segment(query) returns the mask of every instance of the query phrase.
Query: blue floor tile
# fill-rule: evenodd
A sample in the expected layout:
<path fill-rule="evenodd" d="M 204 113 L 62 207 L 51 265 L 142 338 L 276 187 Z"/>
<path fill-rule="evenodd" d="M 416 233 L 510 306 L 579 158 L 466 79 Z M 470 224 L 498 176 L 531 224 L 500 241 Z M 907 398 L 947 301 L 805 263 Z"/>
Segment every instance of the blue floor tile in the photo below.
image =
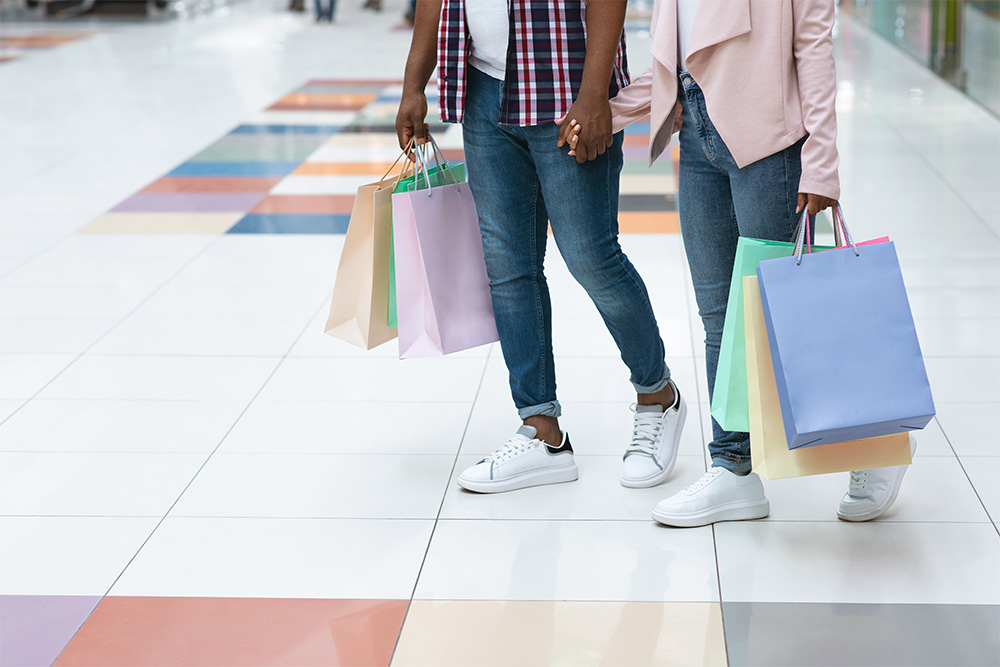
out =
<path fill-rule="evenodd" d="M 328 125 L 242 125 L 232 130 L 230 134 L 334 134 L 341 130 L 342 126 Z"/>
<path fill-rule="evenodd" d="M 248 214 L 226 233 L 233 234 L 342 234 L 347 231 L 350 215 L 346 214 Z"/>
<path fill-rule="evenodd" d="M 250 176 L 267 177 L 286 176 L 296 169 L 302 161 L 277 161 L 275 162 L 189 162 L 182 164 L 167 174 L 169 176 Z"/>

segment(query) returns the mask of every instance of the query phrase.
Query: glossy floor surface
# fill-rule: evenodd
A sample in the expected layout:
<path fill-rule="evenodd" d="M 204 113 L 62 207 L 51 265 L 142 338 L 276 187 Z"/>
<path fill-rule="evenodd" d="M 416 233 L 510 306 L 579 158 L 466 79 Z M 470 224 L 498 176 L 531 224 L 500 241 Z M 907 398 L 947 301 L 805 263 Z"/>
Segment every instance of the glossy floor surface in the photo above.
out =
<path fill-rule="evenodd" d="M 661 487 L 634 491 L 618 485 L 619 462 L 631 428 L 628 375 L 595 310 L 553 250 L 548 258 L 560 396 L 578 455 L 579 482 L 492 496 L 464 493 L 452 481 L 456 473 L 502 443 L 518 424 L 496 345 L 438 359 L 398 361 L 393 343 L 364 353 L 322 333 L 353 188 L 377 178 L 395 155 L 389 125 L 410 35 L 396 28 L 401 2 L 377 16 L 344 4 L 333 27 L 283 10 L 284 3 L 247 2 L 187 20 L 79 25 L 88 37 L 38 50 L 0 67 L 0 665 L 334 665 L 1000 665 L 1000 451 L 995 427 L 1000 401 L 1000 121 L 847 17 L 837 31 L 841 171 L 847 216 L 857 237 L 891 236 L 898 249 L 938 408 L 893 509 L 875 523 L 847 524 L 835 518 L 845 475 L 766 482 L 773 513 L 767 520 L 674 531 L 651 523 L 650 508 L 703 473 L 709 419 L 701 330 L 674 212 L 675 174 L 669 160 L 650 172 L 641 165 L 642 124 L 630 129 L 622 202 L 622 244 L 648 283 L 672 370 L 692 406 L 675 474 Z M 636 73 L 649 61 L 641 21 L 632 21 L 629 38 Z M 461 158 L 460 133 L 440 127 L 445 150 Z"/>

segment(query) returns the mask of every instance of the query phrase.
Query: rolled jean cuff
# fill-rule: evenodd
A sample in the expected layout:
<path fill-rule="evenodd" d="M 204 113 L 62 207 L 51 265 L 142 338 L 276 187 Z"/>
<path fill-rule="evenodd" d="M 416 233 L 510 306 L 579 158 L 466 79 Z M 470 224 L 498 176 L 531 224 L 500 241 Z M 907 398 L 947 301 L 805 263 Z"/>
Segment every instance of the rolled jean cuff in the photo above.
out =
<path fill-rule="evenodd" d="M 633 380 L 631 381 L 637 394 L 651 394 L 656 393 L 664 389 L 671 380 L 671 376 L 669 368 L 664 363 L 661 379 L 652 385 L 640 385 Z"/>
<path fill-rule="evenodd" d="M 737 457 L 713 455 L 712 460 L 712 467 L 721 467 L 737 475 L 742 476 L 749 474 L 752 470 L 752 460 L 748 457 Z"/>
<path fill-rule="evenodd" d="M 556 400 L 537 405 L 518 409 L 519 418 L 523 420 L 533 416 L 547 416 L 557 418 L 561 416 L 561 404 Z"/>

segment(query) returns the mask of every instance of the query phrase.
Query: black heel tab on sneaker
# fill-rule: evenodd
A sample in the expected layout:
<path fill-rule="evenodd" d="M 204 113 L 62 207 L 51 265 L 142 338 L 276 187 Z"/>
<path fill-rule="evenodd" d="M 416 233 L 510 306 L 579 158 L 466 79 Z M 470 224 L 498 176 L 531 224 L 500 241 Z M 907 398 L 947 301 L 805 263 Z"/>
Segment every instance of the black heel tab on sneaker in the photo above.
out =
<path fill-rule="evenodd" d="M 563 442 L 559 448 L 555 448 L 550 445 L 546 444 L 547 451 L 551 454 L 555 455 L 556 454 L 566 452 L 573 453 L 573 449 L 568 435 L 569 434 L 564 432 Z"/>
<path fill-rule="evenodd" d="M 672 405 L 664 409 L 664 411 L 675 408 L 679 408 L 681 399 L 681 395 L 679 389 L 674 381 L 672 379 L 668 381 L 671 385 L 673 389 L 674 393 L 674 401 Z"/>

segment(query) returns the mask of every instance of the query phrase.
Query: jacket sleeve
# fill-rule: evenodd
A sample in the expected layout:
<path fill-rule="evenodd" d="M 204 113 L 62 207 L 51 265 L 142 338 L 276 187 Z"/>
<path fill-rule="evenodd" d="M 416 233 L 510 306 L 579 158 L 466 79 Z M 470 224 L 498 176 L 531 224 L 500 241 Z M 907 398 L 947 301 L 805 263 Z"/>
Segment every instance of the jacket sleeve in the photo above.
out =
<path fill-rule="evenodd" d="M 613 127 L 613 133 L 617 133 L 629 125 L 642 119 L 650 113 L 653 77 L 651 68 L 649 68 L 629 85 L 621 89 L 614 98 L 610 99 Z"/>
<path fill-rule="evenodd" d="M 802 149 L 802 172 L 798 192 L 815 194 L 840 200 L 840 188 L 838 171 L 839 157 L 836 145 L 837 130 L 836 111 L 836 75 L 833 51 L 834 0 L 792 0 L 793 26 L 793 46 L 804 126 L 809 135 Z"/>

